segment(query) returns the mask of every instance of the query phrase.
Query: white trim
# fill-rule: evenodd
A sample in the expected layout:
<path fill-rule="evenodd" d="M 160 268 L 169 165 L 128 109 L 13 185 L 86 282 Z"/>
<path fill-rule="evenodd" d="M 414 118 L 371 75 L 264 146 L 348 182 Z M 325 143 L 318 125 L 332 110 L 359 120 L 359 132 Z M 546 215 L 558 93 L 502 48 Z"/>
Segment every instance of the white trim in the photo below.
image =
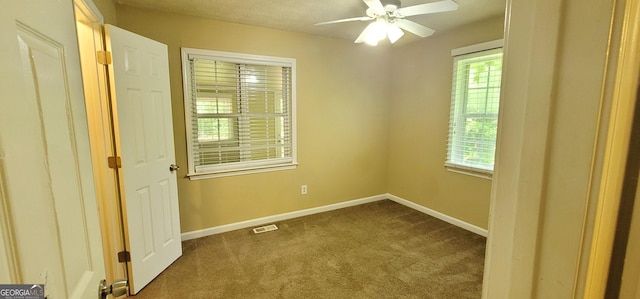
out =
<path fill-rule="evenodd" d="M 182 233 L 182 241 L 199 238 L 231 231 L 241 229 L 258 226 L 266 224 L 300 217 L 339 209 L 373 202 L 387 199 L 387 194 L 382 194 L 373 196 L 324 206 L 275 215 L 244 221 L 209 228 L 188 232 Z"/>
<path fill-rule="evenodd" d="M 205 179 L 225 177 L 232 176 L 253 174 L 269 172 L 287 170 L 292 170 L 297 168 L 298 164 L 292 164 L 291 163 L 287 164 L 270 166 L 257 167 L 244 169 L 232 170 L 224 172 L 216 172 L 197 174 L 187 174 L 187 177 L 191 180 L 200 180 Z"/>
<path fill-rule="evenodd" d="M 445 167 L 448 171 L 461 174 L 472 176 L 485 179 L 491 180 L 493 175 L 493 172 L 491 171 L 478 168 L 468 167 L 452 163 L 445 163 Z"/>
<path fill-rule="evenodd" d="M 393 201 L 413 209 L 419 211 L 448 223 L 466 230 L 477 234 L 486 238 L 489 232 L 485 229 L 444 214 L 407 200 L 391 194 L 386 194 L 387 198 Z"/>
<path fill-rule="evenodd" d="M 454 49 L 451 50 L 451 56 L 458 56 L 472 53 L 477 52 L 499 48 L 502 48 L 504 44 L 504 39 L 500 39 L 477 44 L 472 45 Z"/>
<path fill-rule="evenodd" d="M 95 18 L 95 22 L 99 23 L 100 25 L 104 25 L 104 18 L 99 10 L 92 0 L 77 0 L 73 3 L 86 14 L 90 14 L 91 16 Z M 79 5 L 82 4 L 83 6 Z"/>
<path fill-rule="evenodd" d="M 187 59 L 193 58 L 206 59 L 212 59 L 234 63 L 241 63 L 239 64 L 250 63 L 264 65 L 290 67 L 294 68 L 296 63 L 296 59 L 292 58 L 273 56 L 269 56 L 252 54 L 220 51 L 182 47 L 181 52 L 189 56 Z"/>
<path fill-rule="evenodd" d="M 441 213 L 409 201 L 394 195 L 387 193 L 343 202 L 324 206 L 259 218 L 219 226 L 193 231 L 182 233 L 181 236 L 182 241 L 194 239 L 213 235 L 246 228 L 255 227 L 266 224 L 315 214 L 359 205 L 387 199 L 403 205 L 466 230 L 487 238 L 488 230 L 484 229 L 463 221 Z"/>

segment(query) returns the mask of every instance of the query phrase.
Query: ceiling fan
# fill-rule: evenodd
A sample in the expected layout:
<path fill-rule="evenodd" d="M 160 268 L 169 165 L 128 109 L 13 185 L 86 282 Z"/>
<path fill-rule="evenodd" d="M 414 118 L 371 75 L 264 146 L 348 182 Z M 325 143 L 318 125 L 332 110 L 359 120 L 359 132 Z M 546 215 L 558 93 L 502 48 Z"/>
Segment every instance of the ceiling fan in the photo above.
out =
<path fill-rule="evenodd" d="M 452 0 L 446 0 L 422 4 L 406 7 L 400 7 L 400 0 L 362 0 L 368 7 L 366 11 L 367 16 L 350 18 L 318 23 L 314 25 L 323 25 L 355 21 L 369 21 L 373 20 L 362 32 L 354 42 L 359 43 L 365 42 L 371 45 L 377 45 L 377 43 L 387 37 L 391 43 L 395 43 L 398 39 L 404 35 L 404 30 L 422 37 L 426 37 L 433 34 L 435 30 L 409 20 L 405 19 L 405 17 L 424 14 L 452 11 L 458 9 L 458 4 Z"/>

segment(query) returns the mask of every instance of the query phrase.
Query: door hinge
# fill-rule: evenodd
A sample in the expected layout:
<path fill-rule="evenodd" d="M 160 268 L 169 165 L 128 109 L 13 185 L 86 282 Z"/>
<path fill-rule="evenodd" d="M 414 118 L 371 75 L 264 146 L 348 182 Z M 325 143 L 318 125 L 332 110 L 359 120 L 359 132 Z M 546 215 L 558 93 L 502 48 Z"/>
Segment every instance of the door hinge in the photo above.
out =
<path fill-rule="evenodd" d="M 99 64 L 106 65 L 112 64 L 112 59 L 111 52 L 107 51 L 97 51 L 97 59 Z"/>
<path fill-rule="evenodd" d="M 108 157 L 108 167 L 114 169 L 120 168 L 122 167 L 121 158 L 118 156 L 112 156 Z"/>
<path fill-rule="evenodd" d="M 126 251 L 122 251 L 117 253 L 118 258 L 118 262 L 122 263 L 126 262 L 130 262 L 131 261 L 130 252 Z"/>

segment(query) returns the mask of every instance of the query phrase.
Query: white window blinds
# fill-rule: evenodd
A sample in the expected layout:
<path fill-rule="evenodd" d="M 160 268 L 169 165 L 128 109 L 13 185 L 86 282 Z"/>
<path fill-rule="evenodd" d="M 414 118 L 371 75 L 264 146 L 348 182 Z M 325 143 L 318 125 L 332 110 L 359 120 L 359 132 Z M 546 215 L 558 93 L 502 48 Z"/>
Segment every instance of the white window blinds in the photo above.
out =
<path fill-rule="evenodd" d="M 294 74 L 295 60 L 190 49 L 183 49 L 183 67 L 185 91 L 185 104 L 190 175 L 213 174 L 224 174 L 295 165 L 294 119 L 293 115 L 294 103 Z"/>
<path fill-rule="evenodd" d="M 495 153 L 499 105 L 500 99 L 500 88 L 502 69 L 502 47 L 480 51 L 454 56 L 452 94 L 450 113 L 449 133 L 446 166 L 473 172 L 488 173 L 493 172 Z"/>

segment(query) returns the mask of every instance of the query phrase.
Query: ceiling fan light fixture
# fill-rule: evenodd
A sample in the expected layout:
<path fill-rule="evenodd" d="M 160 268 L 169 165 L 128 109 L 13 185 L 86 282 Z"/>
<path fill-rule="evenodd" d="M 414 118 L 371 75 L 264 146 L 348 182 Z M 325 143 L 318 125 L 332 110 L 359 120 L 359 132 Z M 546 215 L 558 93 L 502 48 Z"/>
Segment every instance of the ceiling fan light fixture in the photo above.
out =
<path fill-rule="evenodd" d="M 389 23 L 387 27 L 387 36 L 389 40 L 392 44 L 394 43 L 401 38 L 404 34 L 403 30 L 401 29 L 396 25 L 392 23 Z"/>
<path fill-rule="evenodd" d="M 378 20 L 372 23 L 365 28 L 366 32 L 365 37 L 365 43 L 373 46 L 377 45 L 379 41 L 385 39 L 387 35 L 387 28 L 388 26 L 386 20 Z"/>
<path fill-rule="evenodd" d="M 317 23 L 316 25 L 323 25 L 355 21 L 368 21 L 373 20 L 360 34 L 354 42 L 359 43 L 365 42 L 374 46 L 387 37 L 392 44 L 396 42 L 404 35 L 404 31 L 414 34 L 420 37 L 427 37 L 433 35 L 435 30 L 404 18 L 406 17 L 419 15 L 453 11 L 458 8 L 458 4 L 453 0 L 443 0 L 414 5 L 407 7 L 401 7 L 400 0 L 362 0 L 368 8 L 366 10 L 366 17 L 357 17 Z"/>
<path fill-rule="evenodd" d="M 379 41 L 378 39 L 374 38 L 366 38 L 365 41 L 365 43 L 371 46 L 377 46 L 377 45 Z"/>

